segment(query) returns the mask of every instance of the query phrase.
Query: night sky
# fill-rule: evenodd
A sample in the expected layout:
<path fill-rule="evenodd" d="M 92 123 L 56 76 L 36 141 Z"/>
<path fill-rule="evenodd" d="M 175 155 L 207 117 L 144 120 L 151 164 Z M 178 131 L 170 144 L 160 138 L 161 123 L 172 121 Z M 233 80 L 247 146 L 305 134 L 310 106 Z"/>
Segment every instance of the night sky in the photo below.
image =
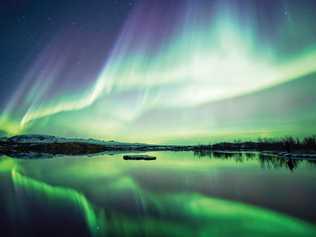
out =
<path fill-rule="evenodd" d="M 259 1 L 235 0 L 167 0 L 122 1 L 118 0 L 90 1 L 3 0 L 0 9 L 0 133 L 6 135 L 36 133 L 75 137 L 89 137 L 143 142 L 192 143 L 204 142 L 213 139 L 224 139 L 266 137 L 275 137 L 287 135 L 302 136 L 316 134 L 316 110 L 314 104 L 316 100 L 313 90 L 316 85 L 316 1 L 276 0 Z"/>
<path fill-rule="evenodd" d="M 5 106 L 6 101 L 2 98 L 8 99 L 26 73 L 29 66 L 30 68 L 36 56 L 47 47 L 54 44 L 55 39 L 64 34 L 60 44 L 72 44 L 77 54 L 70 64 L 90 63 L 87 67 L 92 71 L 97 69 L 103 62 L 106 52 L 110 50 L 129 12 L 134 5 L 136 1 L 120 1 L 116 0 L 98 1 L 92 1 L 87 4 L 85 0 L 71 1 L 20 0 L 22 1 L 6 0 L 1 2 L 0 11 L 1 15 L 0 40 L 1 44 L 0 48 L 1 78 L 1 93 L 3 93 L 1 99 L 1 106 Z M 98 40 L 103 43 L 102 51 L 92 44 Z M 90 69 L 93 65 L 95 69 Z M 86 55 L 84 58 L 80 55 Z"/>

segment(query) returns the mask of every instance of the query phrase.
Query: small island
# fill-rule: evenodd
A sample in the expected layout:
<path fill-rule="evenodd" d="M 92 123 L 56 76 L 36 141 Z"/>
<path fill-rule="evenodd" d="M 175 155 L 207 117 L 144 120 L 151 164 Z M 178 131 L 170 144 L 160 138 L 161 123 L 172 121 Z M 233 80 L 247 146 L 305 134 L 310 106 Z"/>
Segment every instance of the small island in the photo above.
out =
<path fill-rule="evenodd" d="M 155 156 L 145 155 L 137 155 L 133 154 L 131 155 L 124 155 L 123 158 L 125 160 L 146 160 L 144 161 L 156 160 L 156 157 Z"/>

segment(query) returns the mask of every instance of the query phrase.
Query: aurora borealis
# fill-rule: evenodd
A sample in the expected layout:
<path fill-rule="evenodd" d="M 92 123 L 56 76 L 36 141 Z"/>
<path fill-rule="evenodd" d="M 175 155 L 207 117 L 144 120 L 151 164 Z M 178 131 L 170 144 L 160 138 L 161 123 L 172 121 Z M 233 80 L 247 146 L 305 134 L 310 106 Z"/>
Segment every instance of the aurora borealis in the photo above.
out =
<path fill-rule="evenodd" d="M 38 133 L 65 136 L 74 136 L 147 142 L 185 142 L 186 138 L 195 142 L 225 137 L 234 138 L 289 135 L 302 136 L 316 133 L 314 122 L 316 118 L 314 87 L 316 82 L 316 38 L 315 17 L 316 2 L 311 0 L 298 1 L 282 0 L 275 1 L 219 0 L 124 1 L 115 0 L 111 1 L 93 1 L 87 6 L 86 1 L 78 1 L 74 7 L 69 1 L 29 1 L 5 3 L 1 10 L 2 21 L 0 48 L 1 57 L 0 94 L 0 130 L 6 135 L 25 133 Z"/>

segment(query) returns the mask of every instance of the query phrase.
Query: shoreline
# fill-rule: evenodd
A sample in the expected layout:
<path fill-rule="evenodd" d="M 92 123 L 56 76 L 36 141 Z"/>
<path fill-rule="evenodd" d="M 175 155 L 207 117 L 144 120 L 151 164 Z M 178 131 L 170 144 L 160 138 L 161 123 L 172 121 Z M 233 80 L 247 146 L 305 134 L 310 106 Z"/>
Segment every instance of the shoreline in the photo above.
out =
<path fill-rule="evenodd" d="M 267 140 L 255 142 L 224 142 L 207 145 L 159 145 L 136 143 L 125 143 L 113 141 L 102 141 L 90 139 L 75 139 L 41 135 L 22 135 L 9 138 L 0 138 L 0 154 L 11 156 L 19 156 L 19 154 L 25 154 L 29 153 L 55 155 L 84 155 L 95 154 L 105 152 L 120 152 L 124 153 L 139 152 L 170 151 L 190 151 L 201 154 L 213 152 L 221 153 L 238 152 L 259 152 L 263 155 L 274 156 L 291 159 L 316 159 L 316 137 L 306 138 L 309 143 L 305 142 L 301 143 L 297 140 L 287 138 L 287 139 L 272 141 L 274 140 Z"/>

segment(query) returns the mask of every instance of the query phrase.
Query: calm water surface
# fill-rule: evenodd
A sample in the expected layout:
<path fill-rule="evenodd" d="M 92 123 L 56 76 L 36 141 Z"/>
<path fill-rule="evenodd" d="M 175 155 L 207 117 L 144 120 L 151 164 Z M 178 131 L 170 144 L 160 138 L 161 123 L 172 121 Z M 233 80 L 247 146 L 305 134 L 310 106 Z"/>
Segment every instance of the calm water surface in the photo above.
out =
<path fill-rule="evenodd" d="M 305 161 L 293 161 L 289 162 L 269 157 L 263 158 L 258 154 L 194 154 L 190 152 L 158 152 L 149 154 L 157 156 L 156 161 L 127 161 L 122 159 L 122 154 L 79 157 L 63 157 L 31 160 L 0 157 L 0 236 L 164 236 L 316 236 L 316 163 Z"/>

